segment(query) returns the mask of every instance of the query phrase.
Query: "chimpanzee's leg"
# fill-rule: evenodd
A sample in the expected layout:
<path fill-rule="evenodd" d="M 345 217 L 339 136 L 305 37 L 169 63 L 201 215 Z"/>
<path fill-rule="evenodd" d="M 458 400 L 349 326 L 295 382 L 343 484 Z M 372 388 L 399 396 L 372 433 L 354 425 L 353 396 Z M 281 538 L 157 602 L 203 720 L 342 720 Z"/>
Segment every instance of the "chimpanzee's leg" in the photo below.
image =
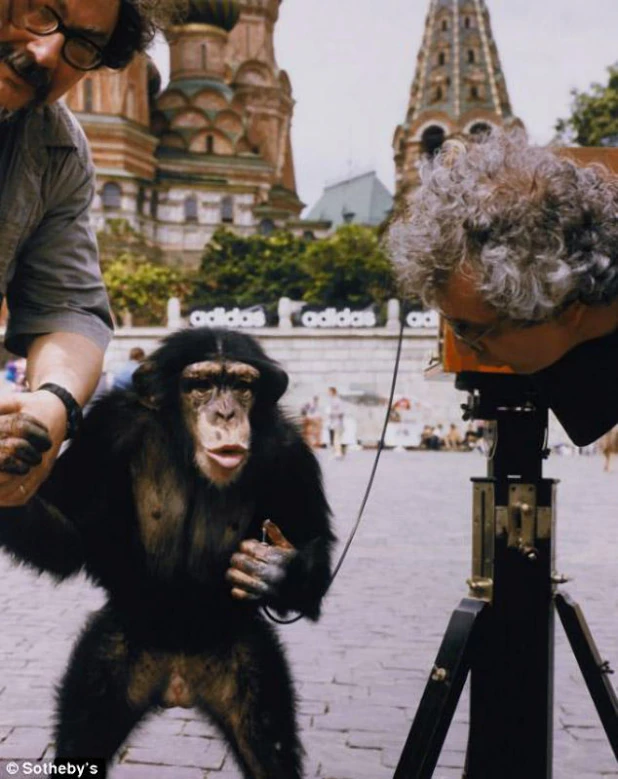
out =
<path fill-rule="evenodd" d="M 131 731 L 151 706 L 150 691 L 138 698 L 129 694 L 132 672 L 127 643 L 111 612 L 105 607 L 91 619 L 75 646 L 67 669 L 57 693 L 57 718 L 55 737 L 57 758 L 93 758 L 105 760 L 107 765 Z"/>
<path fill-rule="evenodd" d="M 297 732 L 294 691 L 288 665 L 281 646 L 270 627 L 259 621 L 224 653 L 219 654 L 214 663 L 212 657 L 207 659 L 208 672 L 201 677 L 198 689 L 199 707 L 217 723 L 227 737 L 246 779 L 302 779 L 302 749 Z"/>

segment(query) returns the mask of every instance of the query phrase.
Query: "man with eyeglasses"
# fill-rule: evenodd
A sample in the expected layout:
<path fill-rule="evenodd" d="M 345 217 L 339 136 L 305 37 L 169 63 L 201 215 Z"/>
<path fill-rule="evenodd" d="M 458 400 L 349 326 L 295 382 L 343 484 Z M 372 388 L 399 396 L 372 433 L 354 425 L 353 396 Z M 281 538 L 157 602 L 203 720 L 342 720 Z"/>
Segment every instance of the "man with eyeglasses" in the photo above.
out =
<path fill-rule="evenodd" d="M 518 373 L 529 374 L 576 443 L 588 443 L 618 423 L 618 179 L 600 166 L 581 167 L 552 150 L 530 146 L 523 132 L 496 131 L 482 141 L 448 141 L 440 155 L 424 167 L 421 186 L 412 195 L 406 212 L 390 227 L 390 249 L 405 289 L 439 311 L 450 325 L 464 352 L 467 348 L 486 365 L 506 365 Z"/>
<path fill-rule="evenodd" d="M 9 313 L 5 344 L 10 351 L 28 357 L 27 379 L 30 392 L 0 398 L 0 507 L 26 503 L 49 472 L 63 440 L 78 432 L 82 408 L 95 389 L 102 366 L 103 354 L 111 336 L 111 321 L 107 298 L 101 278 L 95 239 L 89 223 L 89 209 L 94 190 L 94 171 L 84 134 L 71 112 L 58 100 L 89 71 L 104 66 L 121 69 L 149 44 L 157 27 L 179 8 L 179 0 L 0 0 L 0 299 L 6 297 Z"/>

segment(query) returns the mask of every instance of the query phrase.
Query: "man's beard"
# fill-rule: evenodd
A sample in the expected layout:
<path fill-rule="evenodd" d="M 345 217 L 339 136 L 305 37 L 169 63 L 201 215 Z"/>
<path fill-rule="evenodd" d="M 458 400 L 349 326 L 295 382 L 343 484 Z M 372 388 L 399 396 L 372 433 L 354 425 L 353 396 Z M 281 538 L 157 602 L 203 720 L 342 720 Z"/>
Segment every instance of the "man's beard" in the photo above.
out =
<path fill-rule="evenodd" d="M 19 109 L 9 109 L 0 105 L 0 123 L 8 121 L 21 111 L 33 109 L 45 102 L 51 90 L 51 74 L 49 70 L 37 64 L 26 51 L 20 50 L 13 44 L 9 42 L 0 42 L 0 61 L 7 65 L 25 82 L 34 89 L 34 95 L 27 105 Z"/>

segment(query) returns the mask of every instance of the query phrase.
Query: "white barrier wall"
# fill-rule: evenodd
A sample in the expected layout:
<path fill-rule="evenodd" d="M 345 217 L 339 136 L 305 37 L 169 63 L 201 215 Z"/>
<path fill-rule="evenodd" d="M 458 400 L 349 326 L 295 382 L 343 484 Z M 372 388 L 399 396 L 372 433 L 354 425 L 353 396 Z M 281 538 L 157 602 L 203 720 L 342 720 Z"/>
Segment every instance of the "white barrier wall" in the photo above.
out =
<path fill-rule="evenodd" d="M 392 380 L 399 334 L 383 327 L 366 330 L 339 329 L 325 330 L 266 328 L 247 331 L 258 339 L 267 353 L 281 364 L 290 376 L 290 386 L 283 403 L 296 414 L 303 404 L 316 394 L 325 407 L 327 387 L 335 385 L 341 395 L 357 398 L 364 393 L 388 397 Z M 425 380 L 423 372 L 436 346 L 437 330 L 409 330 L 405 332 L 396 395 L 409 398 L 413 406 L 406 416 L 411 424 L 442 423 L 446 428 L 450 422 L 462 423 L 460 405 L 466 397 L 454 389 L 454 376 L 436 380 Z M 165 328 L 122 328 L 117 331 L 106 357 L 106 370 L 113 373 L 123 364 L 133 346 L 141 346 L 147 354 L 155 348 L 159 340 L 171 331 Z M 351 400 L 346 403 L 346 412 L 356 419 L 359 439 L 373 439 L 383 423 L 384 407 L 364 404 Z"/>

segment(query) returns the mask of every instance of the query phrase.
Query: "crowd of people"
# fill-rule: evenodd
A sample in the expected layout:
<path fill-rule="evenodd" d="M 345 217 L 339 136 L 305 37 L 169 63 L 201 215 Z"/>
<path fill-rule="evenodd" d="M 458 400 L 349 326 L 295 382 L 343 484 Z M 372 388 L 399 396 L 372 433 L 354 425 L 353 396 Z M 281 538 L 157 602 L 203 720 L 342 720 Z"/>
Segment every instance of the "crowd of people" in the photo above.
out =
<path fill-rule="evenodd" d="M 302 434 L 307 444 L 313 449 L 328 448 L 336 459 L 342 459 L 345 455 L 347 446 L 344 440 L 344 426 L 345 416 L 344 403 L 336 388 L 331 386 L 328 390 L 326 402 L 322 405 L 319 395 L 314 396 L 302 406 L 300 413 Z M 428 424 L 423 427 L 416 448 L 434 451 L 485 451 L 483 422 L 479 420 L 469 424 L 463 433 L 457 424 L 451 423 L 446 432 L 443 424 L 432 425 Z M 401 412 L 410 409 L 409 401 L 404 398 L 394 405 L 389 418 L 391 422 L 397 423 L 402 421 Z"/>
<path fill-rule="evenodd" d="M 449 451 L 464 451 L 483 450 L 484 432 L 483 422 L 479 420 L 468 424 L 466 431 L 462 434 L 457 424 L 451 423 L 446 433 L 442 424 L 432 425 L 425 425 L 420 437 L 419 448 L 434 451 L 444 450 Z"/>

